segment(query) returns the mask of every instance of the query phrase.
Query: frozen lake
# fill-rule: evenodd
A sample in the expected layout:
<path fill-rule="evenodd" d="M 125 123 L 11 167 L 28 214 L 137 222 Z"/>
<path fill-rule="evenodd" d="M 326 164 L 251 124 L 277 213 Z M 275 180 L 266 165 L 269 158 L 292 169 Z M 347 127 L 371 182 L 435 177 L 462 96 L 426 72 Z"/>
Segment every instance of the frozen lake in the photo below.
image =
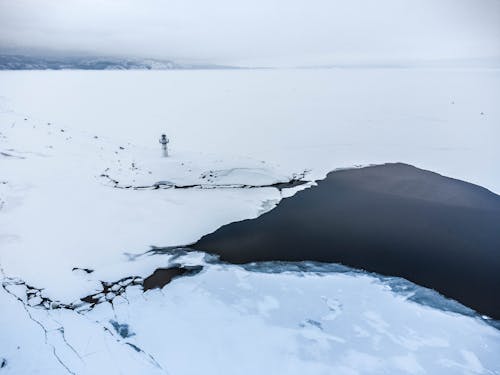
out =
<path fill-rule="evenodd" d="M 427 289 L 396 278 L 370 274 L 333 264 L 273 263 L 242 267 L 218 262 L 204 252 L 149 252 L 155 249 L 191 243 L 229 223 L 255 218 L 300 196 L 281 201 L 313 183 L 283 190 L 271 187 L 296 179 L 316 181 L 335 169 L 399 161 L 481 186 L 484 197 L 500 193 L 498 140 L 500 136 L 500 72 L 496 70 L 393 69 L 349 69 L 291 70 L 153 71 L 48 71 L 0 72 L 0 307 L 0 363 L 7 374 L 45 373 L 56 374 L 136 373 L 159 374 L 239 373 L 342 374 L 433 373 L 442 374 L 499 372 L 500 331 L 488 320 Z M 165 131 L 170 139 L 170 157 L 162 159 L 158 136 Z M 348 202 L 350 191 L 344 191 L 339 203 Z M 194 186 L 198 188 L 177 189 L 172 186 Z M 342 188 L 342 184 L 333 183 L 333 190 Z"/>

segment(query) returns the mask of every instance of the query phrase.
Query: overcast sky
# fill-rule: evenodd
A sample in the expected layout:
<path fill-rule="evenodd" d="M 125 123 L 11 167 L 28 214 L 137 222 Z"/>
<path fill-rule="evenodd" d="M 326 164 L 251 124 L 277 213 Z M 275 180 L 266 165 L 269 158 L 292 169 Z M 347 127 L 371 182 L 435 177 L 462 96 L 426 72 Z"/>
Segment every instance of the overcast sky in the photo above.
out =
<path fill-rule="evenodd" d="M 80 52 L 103 55 L 117 55 L 195 60 L 215 63 L 248 64 L 315 65 L 343 62 L 485 57 L 500 56 L 500 0 L 0 0 L 0 48 L 35 48 L 65 52 Z"/>

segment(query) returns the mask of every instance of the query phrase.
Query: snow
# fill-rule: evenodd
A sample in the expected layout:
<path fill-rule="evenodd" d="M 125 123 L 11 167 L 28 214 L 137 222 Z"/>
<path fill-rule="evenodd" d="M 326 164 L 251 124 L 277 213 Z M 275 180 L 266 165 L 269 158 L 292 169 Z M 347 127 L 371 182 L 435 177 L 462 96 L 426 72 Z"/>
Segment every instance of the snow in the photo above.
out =
<path fill-rule="evenodd" d="M 330 264 L 321 268 L 278 263 L 241 267 L 209 262 L 205 253 L 145 253 L 151 249 L 188 244 L 227 223 L 256 217 L 309 184 L 280 191 L 271 185 L 297 178 L 314 181 L 333 169 L 399 161 L 472 182 L 500 193 L 499 155 L 496 142 L 500 135 L 500 72 L 496 70 L 331 69 L 327 70 L 291 70 L 156 72 L 0 72 L 0 266 L 2 275 L 0 327 L 0 363 L 7 362 L 1 373 L 141 373 L 148 374 L 235 373 L 368 374 L 385 373 L 499 373 L 500 332 L 467 308 L 425 289 L 375 275 L 364 274 Z M 195 276 L 178 278 L 160 290 L 141 291 L 140 281 L 157 269 L 175 264 L 205 267 Z M 165 131 L 170 139 L 171 157 L 162 159 L 158 136 Z M 92 308 L 79 299 L 100 293 L 100 302 Z M 103 293 L 103 282 L 120 282 L 120 286 Z M 138 282 L 127 284 L 123 279 L 134 276 Z"/>

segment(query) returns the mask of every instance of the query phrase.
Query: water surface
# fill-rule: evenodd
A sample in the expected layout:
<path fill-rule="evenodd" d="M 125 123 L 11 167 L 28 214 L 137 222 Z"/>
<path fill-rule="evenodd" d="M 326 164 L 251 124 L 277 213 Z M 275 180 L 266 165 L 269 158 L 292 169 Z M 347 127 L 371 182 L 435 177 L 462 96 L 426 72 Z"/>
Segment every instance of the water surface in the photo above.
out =
<path fill-rule="evenodd" d="M 221 255 L 222 260 L 234 263 L 245 263 L 257 261 L 299 261 L 308 260 L 339 263 L 387 275 L 399 276 L 426 287 L 432 288 L 443 294 L 496 319 L 500 318 L 500 223 L 500 196 L 478 186 L 400 163 L 332 172 L 315 187 L 297 193 L 294 197 L 284 200 L 273 210 L 255 219 L 229 224 L 204 237 L 191 247 Z"/>

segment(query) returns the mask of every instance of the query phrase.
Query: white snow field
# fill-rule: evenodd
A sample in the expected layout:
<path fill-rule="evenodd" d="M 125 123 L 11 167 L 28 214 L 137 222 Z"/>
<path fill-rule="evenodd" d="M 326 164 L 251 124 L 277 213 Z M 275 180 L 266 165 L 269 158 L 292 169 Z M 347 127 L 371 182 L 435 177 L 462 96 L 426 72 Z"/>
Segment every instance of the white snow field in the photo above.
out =
<path fill-rule="evenodd" d="M 305 69 L 295 70 L 52 72 L 0 72 L 0 274 L 0 374 L 164 374 L 277 374 L 500 374 L 500 331 L 468 309 L 413 284 L 332 265 L 278 263 L 245 267 L 221 264 L 202 253 L 148 252 L 151 248 L 187 245 L 222 225 L 260 215 L 307 185 L 280 190 L 272 185 L 294 179 L 317 180 L 333 169 L 391 162 L 403 162 L 484 186 L 498 194 L 500 190 L 500 105 L 500 70 L 461 69 Z M 142 280 L 156 269 L 175 265 L 204 267 L 197 275 L 179 277 L 160 289 L 142 290 Z M 163 131 L 170 137 L 171 158 L 162 158 L 158 139 Z M 96 303 L 79 299 L 96 294 Z"/>

